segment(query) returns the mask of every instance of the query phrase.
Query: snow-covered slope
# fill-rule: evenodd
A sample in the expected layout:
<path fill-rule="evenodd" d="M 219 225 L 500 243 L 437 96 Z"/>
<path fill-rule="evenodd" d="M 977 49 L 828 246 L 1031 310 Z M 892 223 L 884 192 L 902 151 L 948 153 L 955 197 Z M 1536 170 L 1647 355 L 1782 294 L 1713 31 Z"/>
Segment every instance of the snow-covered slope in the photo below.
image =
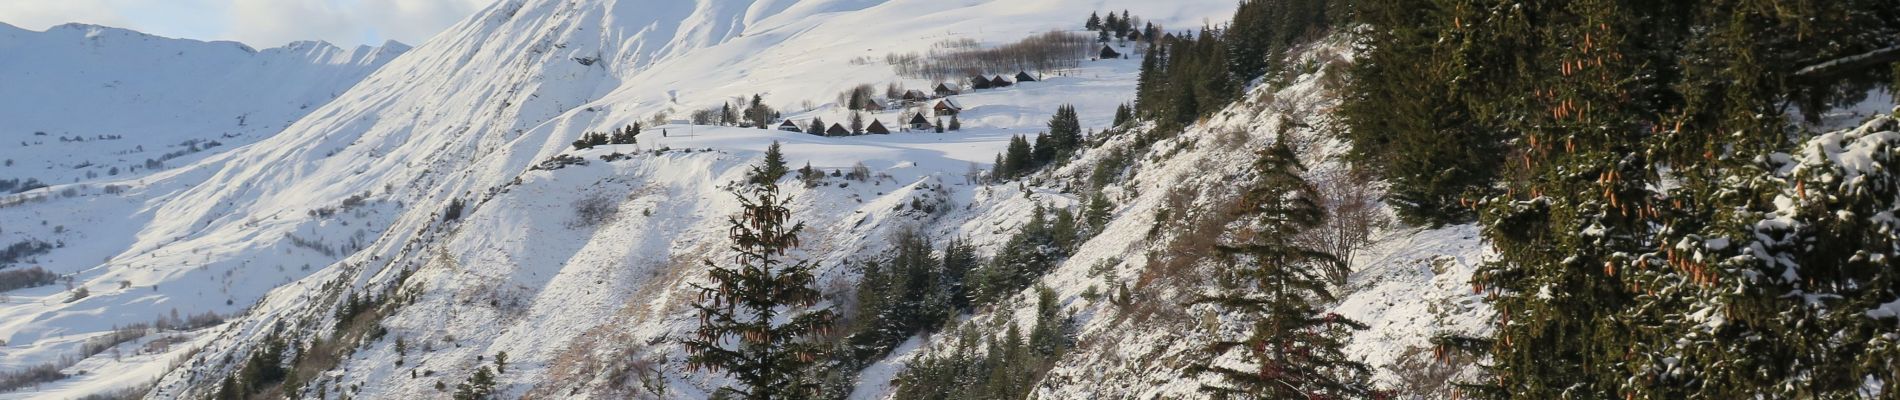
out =
<path fill-rule="evenodd" d="M 872 61 L 887 53 L 925 50 L 943 39 L 966 38 L 993 45 L 1049 30 L 1072 29 L 1089 10 L 1127 8 L 1161 24 L 1188 26 L 1225 17 L 1234 6 L 1225 0 L 1166 4 L 1069 0 L 1048 2 L 803 0 L 718 1 L 600 0 L 574 1 L 502 1 L 405 54 L 268 139 L 138 180 L 64 186 L 6 199 L 0 210 L 9 242 L 30 239 L 63 245 L 35 258 L 35 265 L 72 277 L 71 287 L 88 289 L 92 296 L 72 301 L 66 285 L 17 290 L 0 310 L 1 365 L 10 370 L 60 361 L 114 326 L 146 321 L 171 313 L 245 315 L 207 348 L 195 363 L 246 350 L 264 326 L 316 312 L 342 291 L 318 286 L 335 280 L 361 286 L 419 265 L 450 241 L 440 213 L 455 199 L 468 202 L 469 225 L 486 218 L 520 222 L 537 212 L 489 210 L 499 194 L 533 178 L 528 168 L 568 149 L 567 143 L 585 131 L 601 130 L 755 93 L 794 117 L 807 101 L 821 108 L 841 90 L 859 84 L 898 81 L 889 67 Z M 965 136 L 908 140 L 918 143 L 838 143 L 839 153 L 815 153 L 814 165 L 844 167 L 861 160 L 885 170 L 923 159 L 904 180 L 946 171 L 953 176 L 994 153 L 1009 133 L 1032 133 L 1062 101 L 1079 104 L 1090 127 L 1104 126 L 1114 105 L 1131 98 L 1133 61 L 1108 61 L 1053 78 L 1048 85 L 1066 90 L 972 95 Z M 62 396 L 136 384 L 152 376 L 87 374 L 23 393 L 30 396 Z M 727 170 L 754 156 L 766 138 L 703 145 L 728 147 L 692 157 L 724 157 L 701 177 L 730 177 Z M 726 212 L 714 203 L 701 213 L 680 215 L 705 229 Z M 691 181 L 687 192 L 713 192 L 721 180 Z M 175 370 L 173 389 L 194 383 L 193 370 Z M 574 191 L 560 189 L 543 202 L 570 204 Z M 161 365 L 179 360 L 169 355 L 139 359 Z M 653 170 L 651 174 L 679 180 L 680 170 Z M 567 343 L 544 341 L 542 351 L 551 352 Z M 502 224 L 489 231 L 516 232 L 516 225 Z M 652 139 L 642 142 L 663 147 L 670 138 Z M 891 192 L 871 190 L 869 197 L 889 196 Z M 252 306 L 275 287 L 277 295 Z M 930 83 L 910 79 L 915 89 Z"/>
<path fill-rule="evenodd" d="M 933 82 L 897 77 L 881 58 L 960 38 L 994 46 L 1045 31 L 1075 29 L 1090 11 L 1125 9 L 1164 26 L 1191 27 L 1223 20 L 1235 7 L 1232 1 L 1044 0 L 503 0 L 393 61 L 267 139 L 136 180 L 68 185 L 0 201 L 0 239 L 59 242 L 34 264 L 70 276 L 91 295 L 78 300 L 62 285 L 12 291 L 0 309 L 0 372 L 52 363 L 77 376 L 0 397 L 62 398 L 155 384 L 149 398 L 197 398 L 211 391 L 263 344 L 287 339 L 303 346 L 352 349 L 308 386 L 298 395 L 364 398 L 440 398 L 498 351 L 510 356 L 499 386 L 504 397 L 622 398 L 649 391 L 629 372 L 649 368 L 673 397 L 700 398 L 725 378 L 682 368 L 673 338 L 692 327 L 685 283 L 704 278 L 699 262 L 724 250 L 725 217 L 738 210 L 727 189 L 772 141 L 782 142 L 791 164 L 838 172 L 862 164 L 874 173 L 868 181 L 828 177 L 821 186 L 789 188 L 808 230 L 803 254 L 818 262 L 827 294 L 846 296 L 857 276 L 851 262 L 883 252 L 893 231 L 917 229 L 939 240 L 965 238 L 989 255 L 1038 207 L 1078 207 L 1077 182 L 1112 152 L 1134 148 L 1134 132 L 1111 136 L 1066 167 L 1007 184 L 983 185 L 963 176 L 973 166 L 984 170 L 1010 136 L 1037 133 L 1060 103 L 1077 104 L 1084 129 L 1106 129 L 1116 105 L 1132 100 L 1138 60 L 1100 60 L 1015 87 L 962 94 L 964 131 L 829 138 L 772 130 L 666 124 L 647 127 L 638 144 L 574 150 L 568 144 L 578 136 L 757 95 L 795 121 L 817 116 L 840 123 L 837 92 L 861 84 L 897 83 L 924 90 Z M 1118 205 L 1107 231 L 1079 246 L 1074 257 L 1042 279 L 1078 317 L 1085 342 L 1039 388 L 1046 398 L 1192 396 L 1196 381 L 1180 373 L 1202 310 L 1181 310 L 1168 300 L 1198 288 L 1170 262 L 1183 215 L 1212 213 L 1229 198 L 1260 145 L 1276 140 L 1286 117 L 1311 118 L 1294 132 L 1315 139 L 1307 160 L 1317 174 L 1339 170 L 1338 145 L 1317 128 L 1334 102 L 1321 75 L 1305 75 L 1283 86 L 1263 85 L 1219 115 L 1133 155 L 1128 179 L 1105 189 Z M 1471 227 L 1386 229 L 1361 253 L 1337 311 L 1372 324 L 1351 350 L 1382 368 L 1382 381 L 1399 384 L 1390 367 L 1426 358 L 1410 351 L 1437 329 L 1481 329 L 1484 310 L 1464 294 L 1462 282 L 1483 255 Z M 211 311 L 234 319 L 218 326 L 148 335 L 73 364 L 60 362 L 117 326 L 150 320 L 173 312 L 190 315 Z M 904 361 L 946 341 L 921 337 L 866 373 L 855 398 L 883 398 Z M 1154 301 L 1147 310 L 1097 303 L 1084 293 L 1127 282 Z M 970 321 L 1032 318 L 1033 302 L 1012 301 L 965 318 Z M 340 322 L 338 306 L 352 298 L 375 298 L 374 310 Z M 872 115 L 888 124 L 899 115 L 894 111 Z"/>
<path fill-rule="evenodd" d="M 49 184 L 125 179 L 192 162 L 206 155 L 267 138 L 350 88 L 367 75 L 409 48 L 399 43 L 343 49 L 321 42 L 301 42 L 259 51 L 234 42 L 209 42 L 164 38 L 116 28 L 77 24 L 58 25 L 40 33 L 0 23 L 0 81 L 0 134 L 0 179 L 33 179 Z"/>

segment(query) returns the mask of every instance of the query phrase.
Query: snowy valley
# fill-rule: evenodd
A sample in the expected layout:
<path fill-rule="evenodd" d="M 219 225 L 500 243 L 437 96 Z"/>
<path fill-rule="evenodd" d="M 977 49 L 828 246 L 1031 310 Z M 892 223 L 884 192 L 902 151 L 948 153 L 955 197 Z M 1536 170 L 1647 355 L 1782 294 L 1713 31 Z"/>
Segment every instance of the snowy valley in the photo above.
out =
<path fill-rule="evenodd" d="M 317 41 L 258 51 L 232 42 L 200 42 L 76 24 L 35 32 L 0 24 L 0 55 L 0 80 L 0 180 L 0 234 L 2 277 L 34 282 L 0 290 L 0 373 L 0 399 L 451 398 L 476 390 L 491 398 L 713 398 L 735 378 L 690 364 L 685 342 L 707 321 L 696 311 L 711 263 L 736 258 L 730 236 L 768 151 L 791 169 L 777 184 L 804 230 L 790 257 L 810 261 L 819 297 L 810 308 L 835 310 L 847 334 L 896 316 L 860 311 L 886 306 L 864 294 L 916 237 L 941 269 L 960 245 L 987 280 L 960 308 L 939 297 L 934 325 L 874 345 L 843 346 L 867 356 L 819 361 L 825 396 L 855 399 L 917 398 L 908 392 L 966 356 L 1002 357 L 1006 334 L 1058 340 L 1020 372 L 1011 390 L 1043 399 L 1198 398 L 1218 380 L 1199 370 L 1207 343 L 1249 332 L 1253 319 L 1202 300 L 1237 284 L 1223 246 L 1253 238 L 1261 223 L 1246 218 L 1268 149 L 1286 149 L 1313 201 L 1331 217 L 1293 240 L 1334 253 L 1317 315 L 1356 321 L 1340 349 L 1381 397 L 1455 399 L 1453 384 L 1487 378 L 1481 361 L 1445 354 L 1446 337 L 1491 337 L 1501 324 L 1480 271 L 1500 258 L 1484 224 L 1406 222 L 1387 201 L 1389 185 L 1356 165 L 1345 117 L 1352 67 L 1365 50 L 1354 32 L 1314 34 L 1285 49 L 1283 70 L 1233 84 L 1235 96 L 1178 122 L 1127 110 L 1145 93 L 1156 46 L 1080 27 L 1091 12 L 1130 16 L 1189 38 L 1235 19 L 1235 1 L 1043 0 L 501 0 L 414 48 L 397 43 L 348 50 Z M 985 72 L 1006 87 L 973 87 L 968 77 L 905 73 L 905 64 L 1035 43 L 1035 38 L 1080 38 L 1087 48 L 1047 67 Z M 1879 118 L 1811 147 L 1805 169 L 1874 165 L 1894 127 Z M 1082 136 L 1028 169 L 1012 158 L 1013 142 L 1060 129 L 1067 105 Z M 1048 265 L 1024 276 L 995 277 L 1043 225 L 1067 232 L 1029 257 Z M 823 134 L 831 126 L 860 131 L 874 123 L 890 132 Z M 1834 121 L 1859 126 L 1866 111 Z M 855 340 L 829 331 L 822 340 Z"/>

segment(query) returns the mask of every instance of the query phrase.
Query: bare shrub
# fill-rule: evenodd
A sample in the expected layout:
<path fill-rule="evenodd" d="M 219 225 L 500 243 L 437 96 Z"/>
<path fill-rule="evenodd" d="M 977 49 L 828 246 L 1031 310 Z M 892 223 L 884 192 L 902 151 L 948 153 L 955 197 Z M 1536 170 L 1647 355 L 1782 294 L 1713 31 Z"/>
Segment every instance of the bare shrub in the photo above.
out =
<path fill-rule="evenodd" d="M 712 125 L 720 121 L 719 120 L 721 109 L 716 107 L 714 108 L 706 108 L 692 111 L 690 114 L 690 122 L 695 125 Z"/>
<path fill-rule="evenodd" d="M 851 168 L 850 172 L 845 175 L 845 179 L 863 182 L 871 178 L 871 172 L 869 168 L 861 162 L 858 162 Z"/>
<path fill-rule="evenodd" d="M 667 399 L 670 390 L 665 375 L 666 356 L 649 351 L 648 347 L 666 341 L 665 336 L 642 340 L 622 331 L 597 328 L 583 334 L 564 350 L 556 355 L 549 368 L 549 379 L 529 389 L 525 398 L 557 398 L 586 394 L 590 398 Z"/>
<path fill-rule="evenodd" d="M 137 387 L 120 389 L 86 395 L 78 398 L 75 400 L 135 400 L 144 398 L 147 393 L 150 392 L 153 386 L 149 384 Z"/>
<path fill-rule="evenodd" d="M 612 220 L 617 215 L 620 203 L 609 194 L 594 194 L 576 200 L 572 205 L 575 213 L 574 218 L 568 225 L 573 228 L 591 227 L 599 225 Z"/>
<path fill-rule="evenodd" d="M 31 267 L 33 268 L 0 270 L 0 292 L 50 285 L 56 283 L 58 275 L 47 271 L 40 267 Z"/>
<path fill-rule="evenodd" d="M 1389 225 L 1386 216 L 1380 212 L 1378 195 L 1371 174 L 1357 168 L 1320 170 L 1309 174 L 1308 180 L 1313 184 L 1319 205 L 1326 210 L 1327 218 L 1321 225 L 1301 232 L 1293 238 L 1297 243 L 1335 255 L 1338 261 L 1326 269 L 1327 278 L 1335 284 L 1344 284 L 1350 272 L 1350 267 L 1356 253 L 1368 244 L 1372 232 Z"/>
<path fill-rule="evenodd" d="M 17 390 L 48 382 L 56 381 L 69 376 L 60 372 L 60 368 L 53 364 L 42 364 L 29 367 L 19 371 L 5 372 L 0 372 L 0 392 L 5 392 Z"/>
<path fill-rule="evenodd" d="M 1455 398 L 1454 394 L 1456 378 L 1463 366 L 1472 363 L 1468 356 L 1455 355 L 1448 352 L 1436 360 L 1425 356 L 1429 349 L 1412 347 L 1404 350 L 1396 363 L 1387 368 L 1399 377 L 1389 392 L 1401 394 L 1398 399 Z"/>
<path fill-rule="evenodd" d="M 80 358 L 85 358 L 105 352 L 123 343 L 139 339 L 151 332 L 151 325 L 147 323 L 135 323 L 128 325 L 114 328 L 106 334 L 89 338 L 82 345 Z"/>

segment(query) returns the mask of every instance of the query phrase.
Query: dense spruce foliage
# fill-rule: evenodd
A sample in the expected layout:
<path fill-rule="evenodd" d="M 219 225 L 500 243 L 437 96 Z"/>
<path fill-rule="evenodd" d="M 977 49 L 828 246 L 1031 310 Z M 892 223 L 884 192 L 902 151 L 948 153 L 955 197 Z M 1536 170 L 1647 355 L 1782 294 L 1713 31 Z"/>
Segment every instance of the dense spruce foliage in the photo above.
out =
<path fill-rule="evenodd" d="M 1246 86 L 1263 78 L 1274 78 L 1269 72 L 1290 70 L 1284 65 L 1285 54 L 1296 45 L 1317 37 L 1331 28 L 1331 21 L 1344 18 L 1350 7 L 1342 0 L 1249 0 L 1241 3 L 1232 23 L 1224 27 L 1203 27 L 1196 33 L 1150 33 L 1151 47 L 1143 55 L 1136 96 L 1135 114 L 1158 123 L 1157 133 L 1165 135 L 1177 132 L 1201 117 L 1223 108 L 1238 98 Z"/>
<path fill-rule="evenodd" d="M 1893 142 L 1874 134 L 1895 128 L 1884 118 L 1850 134 L 1820 134 L 1801 124 L 1892 79 L 1893 48 L 1900 44 L 1900 10 L 1887 0 L 1844 1 L 1578 2 L 1369 0 L 1356 7 L 1368 27 L 1345 112 L 1359 161 L 1386 172 L 1399 211 L 1419 222 L 1480 221 L 1499 258 L 1480 269 L 1472 284 L 1498 309 L 1495 337 L 1443 336 L 1441 347 L 1485 354 L 1487 375 L 1462 387 L 1468 398 L 1843 398 L 1900 393 L 1900 353 L 1893 304 L 1900 299 L 1900 247 L 1890 218 L 1877 217 L 1896 209 L 1891 155 L 1851 161 L 1841 148 L 1891 149 Z"/>
<path fill-rule="evenodd" d="M 1015 179 L 1034 172 L 1044 167 L 1069 158 L 1082 148 L 1084 137 L 1076 110 L 1073 105 L 1061 105 L 1048 124 L 1049 131 L 1038 133 L 1034 138 L 1033 144 L 1029 139 L 1022 136 L 1012 137 L 1004 153 L 998 155 L 994 164 L 993 178 L 1000 180 Z"/>
<path fill-rule="evenodd" d="M 1017 322 L 1006 319 L 976 327 L 968 326 L 959 330 L 955 346 L 939 353 L 924 355 L 915 360 L 900 374 L 893 398 L 906 400 L 919 399 L 945 400 L 954 399 L 1028 399 L 1034 386 L 1063 355 L 1075 346 L 1076 327 L 1072 316 L 1062 312 L 1055 293 L 1046 287 L 1037 291 L 1036 321 L 1026 338 Z M 985 341 L 976 329 L 1003 332 Z"/>
<path fill-rule="evenodd" d="M 818 379 L 824 383 L 824 398 L 845 398 L 858 386 L 857 375 L 859 371 L 887 355 L 898 346 L 916 334 L 935 331 L 951 318 L 968 311 L 970 304 L 969 286 L 965 281 L 979 261 L 972 246 L 959 240 L 953 241 L 943 248 L 940 256 L 934 253 L 927 237 L 909 230 L 900 232 L 892 239 L 893 251 L 888 256 L 864 262 L 859 266 L 863 275 L 858 284 L 855 306 L 844 323 L 842 337 Z"/>

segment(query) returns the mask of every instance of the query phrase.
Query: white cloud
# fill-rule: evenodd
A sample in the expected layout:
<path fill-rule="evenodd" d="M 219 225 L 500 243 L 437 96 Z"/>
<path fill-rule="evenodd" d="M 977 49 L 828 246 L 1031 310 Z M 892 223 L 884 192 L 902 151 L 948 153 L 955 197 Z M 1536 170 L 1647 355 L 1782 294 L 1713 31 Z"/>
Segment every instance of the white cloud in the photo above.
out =
<path fill-rule="evenodd" d="M 382 35 L 413 45 L 418 44 L 446 28 L 464 19 L 490 4 L 495 0 L 361 0 L 356 6 L 356 13 Z"/>
<path fill-rule="evenodd" d="M 122 26 L 130 22 L 118 12 L 130 2 L 123 0 L 0 0 L 0 21 L 27 29 L 42 30 L 51 26 L 73 22 L 80 22 L 101 25 Z"/>
<path fill-rule="evenodd" d="M 362 41 L 361 32 L 343 9 L 327 0 L 232 0 L 230 4 L 230 22 L 228 32 L 229 37 L 261 47 L 270 47 L 297 40 L 323 40 L 339 43 L 354 43 Z"/>
<path fill-rule="evenodd" d="M 0 21 L 35 30 L 69 22 L 78 22 L 121 27 L 162 35 L 207 40 L 235 40 L 257 47 L 272 47 L 299 40 L 324 40 L 341 45 L 374 44 L 391 39 L 414 45 L 421 42 L 488 5 L 495 0 L 0 0 Z"/>

